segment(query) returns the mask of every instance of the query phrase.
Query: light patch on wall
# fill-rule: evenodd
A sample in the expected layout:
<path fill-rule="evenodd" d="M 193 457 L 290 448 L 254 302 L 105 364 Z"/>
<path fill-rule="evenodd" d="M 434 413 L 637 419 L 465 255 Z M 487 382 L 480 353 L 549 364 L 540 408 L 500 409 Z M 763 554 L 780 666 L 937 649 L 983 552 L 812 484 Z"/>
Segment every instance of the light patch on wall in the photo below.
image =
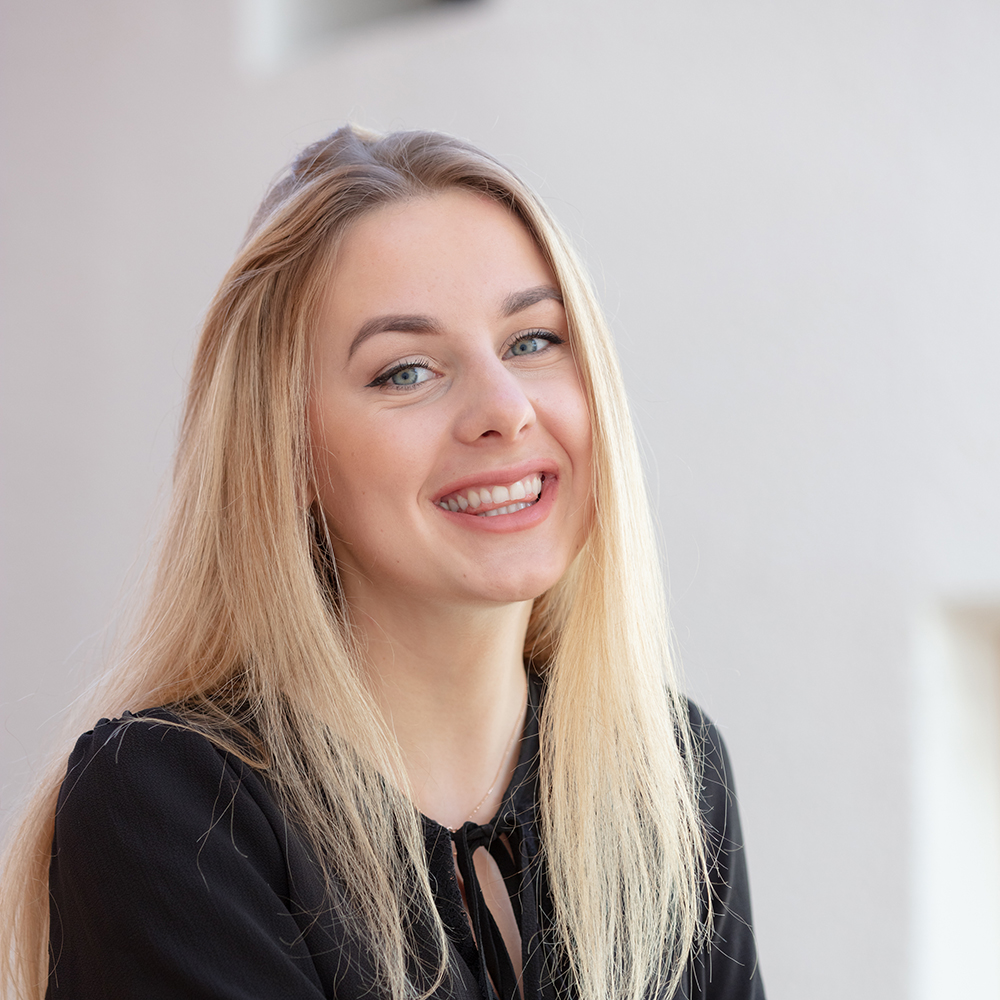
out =
<path fill-rule="evenodd" d="M 918 629 L 914 715 L 913 959 L 911 964 L 913 1000 L 949 1000 L 973 996 L 980 1000 L 1000 1000 L 1000 604 L 953 607 L 928 615 Z"/>
<path fill-rule="evenodd" d="M 238 0 L 238 46 L 240 63 L 255 74 L 269 74 L 281 69 L 353 28 L 446 3 L 455 3 L 459 0 Z"/>

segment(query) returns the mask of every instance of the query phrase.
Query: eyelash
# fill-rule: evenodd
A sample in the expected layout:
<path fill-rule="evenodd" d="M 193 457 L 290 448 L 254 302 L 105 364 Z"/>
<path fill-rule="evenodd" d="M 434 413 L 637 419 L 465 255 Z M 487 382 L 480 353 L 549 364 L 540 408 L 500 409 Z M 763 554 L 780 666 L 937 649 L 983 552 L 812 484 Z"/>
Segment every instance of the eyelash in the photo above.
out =
<path fill-rule="evenodd" d="M 417 358 L 404 362 L 400 362 L 379 375 L 365 386 L 368 388 L 379 388 L 389 383 L 393 376 L 400 372 L 413 368 L 425 368 L 433 371 L 432 362 L 425 358 Z M 518 343 L 525 340 L 534 339 L 544 340 L 556 346 L 564 344 L 566 339 L 551 331 L 539 329 L 526 331 L 518 334 L 505 346 L 504 356 Z M 417 387 L 415 386 L 401 386 L 396 387 L 400 392 Z"/>
<path fill-rule="evenodd" d="M 433 370 L 432 362 L 425 358 L 418 358 L 408 361 L 398 363 L 379 375 L 368 384 L 365 388 L 377 388 L 388 383 L 391 378 L 398 373 L 413 368 L 425 368 Z M 396 387 L 405 390 L 406 387 Z"/>
<path fill-rule="evenodd" d="M 554 332 L 542 329 L 525 331 L 516 335 L 507 345 L 505 349 L 504 354 L 513 349 L 516 344 L 524 340 L 534 339 L 545 340 L 554 345 L 561 345 L 565 343 L 565 339 Z"/>

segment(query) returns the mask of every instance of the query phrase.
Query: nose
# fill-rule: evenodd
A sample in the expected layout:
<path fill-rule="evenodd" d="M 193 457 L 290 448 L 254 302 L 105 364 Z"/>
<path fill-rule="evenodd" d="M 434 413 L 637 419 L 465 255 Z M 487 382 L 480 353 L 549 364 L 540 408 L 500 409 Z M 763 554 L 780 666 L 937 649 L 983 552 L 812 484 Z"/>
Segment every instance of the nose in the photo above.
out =
<path fill-rule="evenodd" d="M 515 440 L 534 424 L 537 418 L 534 406 L 526 392 L 523 380 L 505 366 L 499 358 L 480 365 L 464 379 L 461 408 L 456 420 L 455 434 L 466 444 L 492 438 Z"/>

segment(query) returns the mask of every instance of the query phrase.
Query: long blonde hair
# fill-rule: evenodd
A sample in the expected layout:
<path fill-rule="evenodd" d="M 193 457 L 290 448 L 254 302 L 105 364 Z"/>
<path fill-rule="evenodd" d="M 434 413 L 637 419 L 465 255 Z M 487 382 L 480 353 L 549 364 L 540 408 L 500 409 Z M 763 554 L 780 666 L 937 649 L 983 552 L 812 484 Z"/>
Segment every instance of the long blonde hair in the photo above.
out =
<path fill-rule="evenodd" d="M 336 572 L 306 502 L 311 474 L 306 416 L 310 363 L 310 330 L 335 248 L 353 221 L 378 206 L 454 187 L 477 191 L 508 207 L 534 237 L 560 284 L 593 424 L 594 518 L 589 539 L 562 581 L 535 601 L 526 638 L 526 658 L 545 681 L 541 742 L 540 817 L 555 922 L 553 938 L 582 1000 L 670 995 L 705 927 L 705 856 L 697 803 L 697 758 L 669 656 L 662 580 L 640 463 L 613 344 L 581 265 L 544 207 L 506 168 L 466 143 L 432 132 L 399 132 L 382 136 L 346 126 L 304 150 L 268 193 L 208 313 L 194 364 L 175 469 L 175 490 L 148 601 L 130 645 L 76 716 L 80 723 L 151 705 L 170 705 L 184 723 L 263 770 L 349 904 L 344 911 L 370 945 L 384 992 L 396 1000 L 433 988 L 445 974 L 445 933 L 434 906 L 418 819 L 406 796 L 399 753 L 370 694 L 336 591 Z M 5 864 L 0 905 L 2 981 L 27 998 L 43 995 L 47 968 L 48 870 L 55 801 L 66 758 L 56 760 L 13 835 Z M 417 949 L 411 937 L 414 906 L 434 915 L 441 963 L 418 985 L 408 978 Z"/>

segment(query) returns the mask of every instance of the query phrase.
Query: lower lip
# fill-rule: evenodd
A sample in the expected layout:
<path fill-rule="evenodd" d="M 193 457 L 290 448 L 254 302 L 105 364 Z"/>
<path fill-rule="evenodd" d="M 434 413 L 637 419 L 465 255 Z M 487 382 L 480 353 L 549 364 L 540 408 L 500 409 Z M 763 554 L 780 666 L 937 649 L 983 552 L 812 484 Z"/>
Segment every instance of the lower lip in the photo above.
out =
<path fill-rule="evenodd" d="M 529 506 L 513 513 L 503 515 L 487 516 L 450 511 L 435 505 L 437 510 L 455 524 L 467 529 L 492 533 L 507 533 L 528 529 L 544 520 L 550 512 L 558 491 L 558 478 L 554 476 L 546 476 L 539 499 Z"/>

